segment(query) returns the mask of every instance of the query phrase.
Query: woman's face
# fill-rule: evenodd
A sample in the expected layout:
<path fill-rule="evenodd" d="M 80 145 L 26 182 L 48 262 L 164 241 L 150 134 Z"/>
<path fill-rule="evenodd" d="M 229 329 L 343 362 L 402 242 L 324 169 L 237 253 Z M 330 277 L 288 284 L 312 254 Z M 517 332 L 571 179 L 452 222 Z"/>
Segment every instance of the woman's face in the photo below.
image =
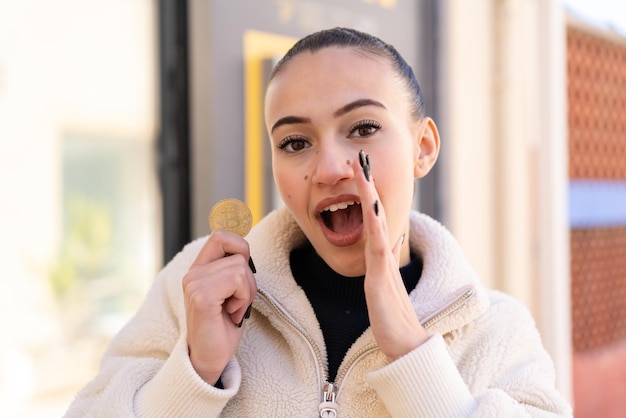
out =
<path fill-rule="evenodd" d="M 274 177 L 282 199 L 317 252 L 334 271 L 346 276 L 365 275 L 364 243 L 366 239 L 362 223 L 360 200 L 356 185 L 353 164 L 361 149 L 369 155 L 374 183 L 387 216 L 388 238 L 392 246 L 407 232 L 415 178 L 420 150 L 420 140 L 425 124 L 412 118 L 404 85 L 388 61 L 375 55 L 359 53 L 349 48 L 328 47 L 313 53 L 305 51 L 292 58 L 269 84 L 266 99 L 266 125 L 270 134 Z M 401 266 L 409 261 L 409 251 L 406 243 L 401 253 Z"/>

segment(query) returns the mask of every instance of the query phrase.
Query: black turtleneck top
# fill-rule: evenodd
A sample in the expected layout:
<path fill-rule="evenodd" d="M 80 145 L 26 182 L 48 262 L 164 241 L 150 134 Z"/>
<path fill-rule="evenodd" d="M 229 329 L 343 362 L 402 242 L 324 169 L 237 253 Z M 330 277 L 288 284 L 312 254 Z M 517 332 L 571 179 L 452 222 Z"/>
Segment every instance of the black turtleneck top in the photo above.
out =
<path fill-rule="evenodd" d="M 369 326 L 369 320 L 364 289 L 364 276 L 356 277 L 347 277 L 340 275 L 331 269 L 315 251 L 308 241 L 305 245 L 292 251 L 290 258 L 291 270 L 296 281 L 303 289 L 312 305 L 321 328 L 327 349 L 329 381 L 334 381 L 340 364 L 348 350 L 356 340 Z M 412 253 L 410 263 L 399 269 L 407 292 L 412 291 L 416 286 L 422 271 L 422 264 L 421 259 Z"/>

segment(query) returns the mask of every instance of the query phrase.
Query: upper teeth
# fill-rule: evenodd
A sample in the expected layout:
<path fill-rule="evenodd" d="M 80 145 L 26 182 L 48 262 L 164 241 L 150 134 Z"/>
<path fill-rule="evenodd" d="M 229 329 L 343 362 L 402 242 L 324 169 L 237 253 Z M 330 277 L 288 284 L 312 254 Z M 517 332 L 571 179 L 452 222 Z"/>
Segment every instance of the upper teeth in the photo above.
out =
<path fill-rule="evenodd" d="M 324 209 L 323 210 L 323 211 L 327 211 L 334 212 L 340 209 L 345 209 L 350 205 L 352 205 L 356 203 L 353 201 L 345 201 L 347 202 L 342 202 L 330 205 Z"/>

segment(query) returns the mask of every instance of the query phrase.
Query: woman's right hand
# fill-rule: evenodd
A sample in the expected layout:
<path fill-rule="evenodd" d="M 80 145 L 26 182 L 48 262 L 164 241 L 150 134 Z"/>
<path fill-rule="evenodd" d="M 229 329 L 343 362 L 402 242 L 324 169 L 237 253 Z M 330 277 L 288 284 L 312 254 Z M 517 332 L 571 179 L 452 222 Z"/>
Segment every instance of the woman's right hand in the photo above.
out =
<path fill-rule="evenodd" d="M 187 339 L 191 363 L 201 378 L 211 385 L 215 385 L 227 364 L 233 356 L 243 334 L 243 327 L 238 326 L 243 321 L 246 311 L 257 293 L 256 281 L 249 265 L 250 253 L 248 243 L 238 235 L 225 231 L 215 231 L 210 235 L 183 279 L 183 290 L 186 313 Z"/>

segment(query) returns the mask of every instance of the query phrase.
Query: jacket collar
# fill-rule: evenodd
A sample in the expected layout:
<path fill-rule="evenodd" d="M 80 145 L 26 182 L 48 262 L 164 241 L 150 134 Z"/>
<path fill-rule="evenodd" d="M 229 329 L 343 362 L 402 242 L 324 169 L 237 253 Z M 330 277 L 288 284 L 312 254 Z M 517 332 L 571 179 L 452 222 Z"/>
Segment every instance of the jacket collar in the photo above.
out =
<path fill-rule="evenodd" d="M 422 275 L 417 286 L 409 295 L 421 322 L 428 323 L 427 332 L 445 334 L 470 322 L 486 310 L 488 304 L 486 291 L 464 256 L 456 241 L 447 229 L 437 221 L 423 214 L 412 212 L 410 216 L 410 248 L 423 259 Z M 289 263 L 289 257 L 292 249 L 302 244 L 306 238 L 286 208 L 282 208 L 274 211 L 257 224 L 246 238 L 250 244 L 251 254 L 257 269 L 256 279 L 259 289 L 280 303 L 286 314 L 297 319 L 299 324 L 316 340 L 323 343 L 323 338 L 313 310 L 304 293 L 292 276 Z M 254 306 L 261 311 L 269 309 L 265 306 Z M 271 312 L 265 312 L 269 317 Z"/>
<path fill-rule="evenodd" d="M 475 319 L 487 309 L 488 301 L 487 293 L 475 272 L 469 264 L 456 240 L 444 226 L 429 216 L 412 211 L 410 218 L 410 241 L 411 249 L 422 258 L 423 264 L 422 275 L 417 286 L 410 295 L 411 300 L 422 323 L 429 322 L 428 331 L 444 334 L 462 326 Z"/>

